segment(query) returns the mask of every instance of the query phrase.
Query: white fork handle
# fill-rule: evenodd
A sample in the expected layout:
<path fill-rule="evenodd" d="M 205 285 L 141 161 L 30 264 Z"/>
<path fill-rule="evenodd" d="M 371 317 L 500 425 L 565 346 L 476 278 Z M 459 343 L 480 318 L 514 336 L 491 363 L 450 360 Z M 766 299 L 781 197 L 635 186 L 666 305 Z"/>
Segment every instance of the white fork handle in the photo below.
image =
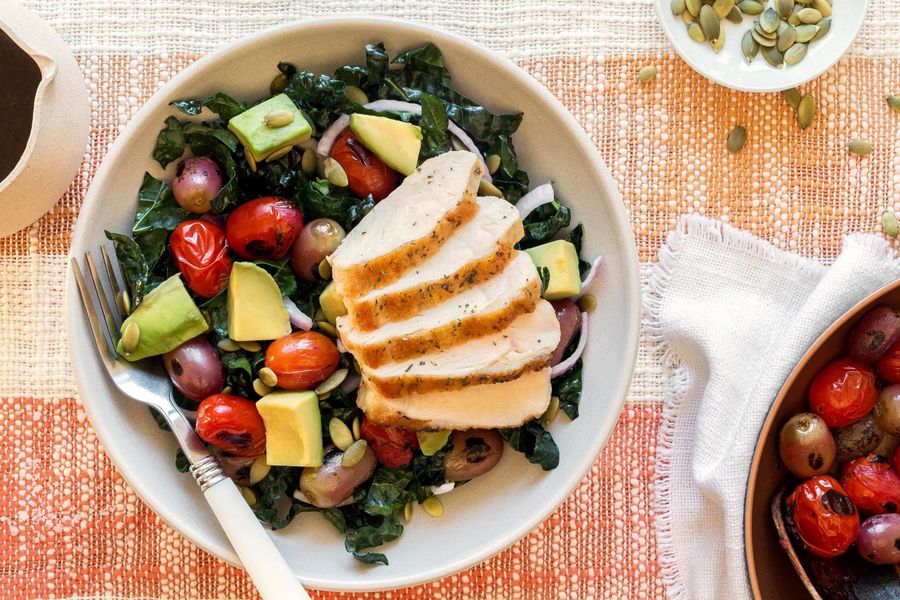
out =
<path fill-rule="evenodd" d="M 204 495 L 254 584 L 264 600 L 310 600 L 309 596 L 293 573 L 270 537 L 258 520 L 231 479 L 225 478 L 204 490 Z"/>

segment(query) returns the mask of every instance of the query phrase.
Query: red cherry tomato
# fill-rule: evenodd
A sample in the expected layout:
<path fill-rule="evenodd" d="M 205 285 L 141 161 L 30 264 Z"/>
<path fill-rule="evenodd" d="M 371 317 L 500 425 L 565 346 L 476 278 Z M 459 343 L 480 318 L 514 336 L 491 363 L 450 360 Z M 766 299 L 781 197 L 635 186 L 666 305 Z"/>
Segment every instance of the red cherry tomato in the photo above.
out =
<path fill-rule="evenodd" d="M 198 436 L 205 441 L 233 455 L 243 457 L 258 456 L 266 451 L 266 439 L 264 423 L 253 401 L 241 397 L 225 394 L 214 394 L 203 400 L 198 407 L 196 429 Z"/>
<path fill-rule="evenodd" d="M 262 259 L 279 259 L 286 255 L 303 226 L 303 214 L 290 200 L 278 197 L 261 197 L 241 205 L 234 209 L 227 219 L 226 234 L 229 246 L 242 258 L 253 260 Z"/>
<path fill-rule="evenodd" d="M 892 463 L 894 468 L 896 472 L 900 473 L 900 444 L 895 449 L 893 454 Z"/>
<path fill-rule="evenodd" d="M 809 402 L 811 410 L 823 418 L 828 426 L 832 428 L 846 426 L 858 420 L 872 409 L 877 399 L 877 392 L 874 372 L 867 366 L 848 357 L 831 362 L 814 377 L 809 390 Z"/>
<path fill-rule="evenodd" d="M 847 463 L 843 467 L 840 481 L 855 506 L 861 511 L 873 514 L 890 513 L 898 512 L 900 505 L 900 475 L 892 469 L 888 458 L 870 454 L 868 457 L 861 457 Z"/>
<path fill-rule="evenodd" d="M 364 198 L 371 194 L 374 200 L 378 201 L 384 198 L 398 186 L 398 174 L 361 143 L 352 133 L 349 128 L 338 136 L 331 150 L 331 157 L 341 165 L 347 175 L 350 189 L 358 196 Z"/>
<path fill-rule="evenodd" d="M 895 384 L 900 383 L 900 341 L 891 347 L 885 356 L 878 360 L 875 364 L 875 368 L 880 377 L 890 383 Z"/>
<path fill-rule="evenodd" d="M 334 373 L 340 363 L 340 354 L 334 342 L 322 333 L 300 331 L 281 337 L 270 344 L 266 350 L 265 365 L 277 374 L 278 387 L 289 390 L 310 390 Z"/>
<path fill-rule="evenodd" d="M 384 427 L 374 424 L 364 416 L 361 425 L 361 437 L 366 440 L 373 449 L 379 462 L 389 468 L 404 468 L 412 461 L 414 451 L 419 447 L 417 435 L 412 431 L 401 427 Z"/>
<path fill-rule="evenodd" d="M 175 262 L 188 287 L 200 296 L 212 297 L 226 287 L 232 266 L 232 262 L 227 254 L 225 235 L 221 229 L 208 221 L 196 219 L 183 222 L 174 230 L 169 239 L 169 246 Z"/>
<path fill-rule="evenodd" d="M 813 554 L 825 558 L 835 557 L 845 552 L 856 540 L 860 525 L 859 516 L 853 504 L 840 485 L 832 476 L 815 476 L 799 485 L 787 499 L 786 504 L 798 534 Z"/>

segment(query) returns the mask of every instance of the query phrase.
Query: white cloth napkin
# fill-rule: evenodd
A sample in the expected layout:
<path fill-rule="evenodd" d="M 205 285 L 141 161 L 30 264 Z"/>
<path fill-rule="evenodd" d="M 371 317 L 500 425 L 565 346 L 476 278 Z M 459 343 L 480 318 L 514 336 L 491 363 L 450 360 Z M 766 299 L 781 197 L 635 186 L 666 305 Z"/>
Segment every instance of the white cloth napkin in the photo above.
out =
<path fill-rule="evenodd" d="M 664 350 L 664 358 L 673 369 L 666 398 L 657 454 L 656 495 L 656 527 L 664 579 L 670 599 L 751 599 L 744 558 L 743 507 L 749 466 L 760 427 L 779 388 L 806 349 L 827 326 L 867 294 L 900 277 L 900 264 L 885 239 L 856 233 L 845 237 L 843 250 L 830 266 L 781 251 L 764 241 L 720 222 L 693 215 L 684 217 L 668 241 L 652 271 L 645 303 L 651 334 Z"/>

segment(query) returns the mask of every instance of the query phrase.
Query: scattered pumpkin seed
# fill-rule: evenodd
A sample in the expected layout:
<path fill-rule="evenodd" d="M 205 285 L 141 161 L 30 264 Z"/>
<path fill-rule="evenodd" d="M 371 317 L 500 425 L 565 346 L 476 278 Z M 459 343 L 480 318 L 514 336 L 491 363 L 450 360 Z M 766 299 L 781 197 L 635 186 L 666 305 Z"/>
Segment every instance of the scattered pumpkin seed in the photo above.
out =
<path fill-rule="evenodd" d="M 251 463 L 249 475 L 249 480 L 252 485 L 258 483 L 267 476 L 271 469 L 271 466 L 266 461 L 265 456 L 259 456 Z"/>
<path fill-rule="evenodd" d="M 259 352 L 262 348 L 260 343 L 255 341 L 240 341 L 242 342 L 237 342 L 242 349 L 248 352 L 254 353 Z"/>
<path fill-rule="evenodd" d="M 691 16 L 696 17 L 699 15 L 701 8 L 701 0 L 685 0 L 685 4 L 686 10 Z"/>
<path fill-rule="evenodd" d="M 331 279 L 332 275 L 332 269 L 331 265 L 328 261 L 323 259 L 318 265 L 317 269 L 318 273 L 323 280 Z"/>
<path fill-rule="evenodd" d="M 236 342 L 228 338 L 224 338 L 217 343 L 217 347 L 221 350 L 228 352 L 234 352 L 240 350 L 241 346 Z"/>
<path fill-rule="evenodd" d="M 490 154 L 485 160 L 489 173 L 493 175 L 498 170 L 501 165 L 501 157 L 496 154 Z"/>
<path fill-rule="evenodd" d="M 253 390 L 261 397 L 265 396 L 272 392 L 272 388 L 263 383 L 261 379 L 257 378 L 253 380 L 252 385 Z"/>
<path fill-rule="evenodd" d="M 597 304 L 597 299 L 592 295 L 588 294 L 583 296 L 577 300 L 577 305 L 582 312 L 590 313 L 596 308 Z"/>
<path fill-rule="evenodd" d="M 710 40 L 714 40 L 718 38 L 721 29 L 719 17 L 711 5 L 702 5 L 698 19 L 698 22 L 703 32 L 706 39 Z"/>
<path fill-rule="evenodd" d="M 776 45 L 777 49 L 781 52 L 785 52 L 793 46 L 796 41 L 797 34 L 795 28 L 789 25 L 787 25 L 783 32 L 779 34 Z"/>
<path fill-rule="evenodd" d="M 813 8 L 804 8 L 798 12 L 797 17 L 801 23 L 812 24 L 816 24 L 823 20 L 823 16 L 821 12 Z"/>
<path fill-rule="evenodd" d="M 832 7 L 829 3 L 824 0 L 813 0 L 812 7 L 820 12 L 822 16 L 826 18 L 832 16 Z"/>
<path fill-rule="evenodd" d="M 345 450 L 341 460 L 342 467 L 349 468 L 354 466 L 362 460 L 366 454 L 368 446 L 366 440 L 358 440 L 351 443 L 349 447 Z"/>
<path fill-rule="evenodd" d="M 232 387 L 233 386 L 225 386 L 221 391 L 222 394 L 227 394 L 225 395 L 231 394 L 233 390 Z"/>
<path fill-rule="evenodd" d="M 793 45 L 784 53 L 783 58 L 784 62 L 789 65 L 795 65 L 802 61 L 806 54 L 808 46 L 806 44 L 798 43 Z"/>
<path fill-rule="evenodd" d="M 119 293 L 116 297 L 116 303 L 121 315 L 129 315 L 131 312 L 131 300 L 128 291 L 123 289 Z"/>
<path fill-rule="evenodd" d="M 671 0 L 671 9 L 674 15 L 677 16 L 681 15 L 686 9 L 686 5 L 685 0 Z"/>
<path fill-rule="evenodd" d="M 318 395 L 329 393 L 338 387 L 346 378 L 349 372 L 347 368 L 336 370 L 331 376 L 330 376 L 319 384 L 315 389 L 315 391 Z"/>
<path fill-rule="evenodd" d="M 763 3 L 753 0 L 744 0 L 738 4 L 739 10 L 744 14 L 753 16 L 761 14 L 764 11 L 765 7 Z"/>
<path fill-rule="evenodd" d="M 361 435 L 361 425 L 359 417 L 358 416 L 353 419 L 351 430 L 355 439 L 360 439 Z"/>
<path fill-rule="evenodd" d="M 338 333 L 334 325 L 327 321 L 318 321 L 316 324 L 321 331 L 326 334 L 337 339 Z"/>
<path fill-rule="evenodd" d="M 745 145 L 747 132 L 745 127 L 741 125 L 737 125 L 730 133 L 727 139 L 727 149 L 732 153 L 737 153 L 741 151 Z"/>
<path fill-rule="evenodd" d="M 809 42 L 815 36 L 819 29 L 818 25 L 806 24 L 800 24 L 795 29 L 796 42 L 803 43 Z"/>
<path fill-rule="evenodd" d="M 768 7 L 761 15 L 759 21 L 760 26 L 765 32 L 770 33 L 776 32 L 780 21 L 776 12 L 772 7 Z"/>
<path fill-rule="evenodd" d="M 712 47 L 716 53 L 719 53 L 722 49 L 724 47 L 726 35 L 724 30 L 720 30 L 719 36 L 714 40 L 712 42 Z"/>
<path fill-rule="evenodd" d="M 140 328 L 137 322 L 131 321 L 124 329 L 121 336 L 122 348 L 125 355 L 129 355 L 137 349 L 140 340 L 141 332 Z"/>
<path fill-rule="evenodd" d="M 293 145 L 287 145 L 274 151 L 265 158 L 265 162 L 274 161 L 290 153 L 293 149 Z"/>
<path fill-rule="evenodd" d="M 311 176 L 315 174 L 318 166 L 318 162 L 315 151 L 311 149 L 306 149 L 303 153 L 301 160 L 301 167 L 304 173 Z"/>
<path fill-rule="evenodd" d="M 642 82 L 647 82 L 653 80 L 656 76 L 657 72 L 657 68 L 654 66 L 645 66 L 639 70 L 637 77 Z"/>
<path fill-rule="evenodd" d="M 343 421 L 335 417 L 330 419 L 328 426 L 328 430 L 332 441 L 340 450 L 345 451 L 354 443 L 353 437 L 351 431 Z"/>
<path fill-rule="evenodd" d="M 815 101 L 811 95 L 807 94 L 802 97 L 797 109 L 797 120 L 802 129 L 806 129 L 811 125 L 815 118 Z"/>
<path fill-rule="evenodd" d="M 737 6 L 733 6 L 725 18 L 732 23 L 739 24 L 743 22 L 743 15 Z"/>
<path fill-rule="evenodd" d="M 882 224 L 885 233 L 892 238 L 897 238 L 900 233 L 900 223 L 895 213 L 886 212 L 882 216 Z"/>
<path fill-rule="evenodd" d="M 787 102 L 793 109 L 797 109 L 800 103 L 802 96 L 797 88 L 790 88 L 782 91 L 782 95 L 783 94 Z"/>
<path fill-rule="evenodd" d="M 288 125 L 294 121 L 294 113 L 286 109 L 276 109 L 266 114 L 263 118 L 265 125 L 270 128 L 280 128 Z"/>
<path fill-rule="evenodd" d="M 714 0 L 713 4 L 713 8 L 720 19 L 725 18 L 730 12 L 733 7 L 734 9 L 734 0 Z"/>
<path fill-rule="evenodd" d="M 892 95 L 887 97 L 886 101 L 890 108 L 896 111 L 900 112 L 900 96 L 896 95 Z"/>
<path fill-rule="evenodd" d="M 764 36 L 755 28 L 750 30 L 752 38 L 756 41 L 758 45 L 764 48 L 769 47 L 774 47 L 776 44 L 776 40 L 768 38 Z"/>
<path fill-rule="evenodd" d="M 490 182 L 484 179 L 479 182 L 478 194 L 484 196 L 492 196 L 500 198 L 504 198 L 502 191 L 500 190 Z"/>
<path fill-rule="evenodd" d="M 330 183 L 338 187 L 347 187 L 349 183 L 347 175 L 344 169 L 337 161 L 330 157 L 326 157 L 324 161 L 323 171 L 326 178 Z"/>
<path fill-rule="evenodd" d="M 769 47 L 764 46 L 760 49 L 764 59 L 773 67 L 778 68 L 782 68 L 784 64 L 784 55 L 773 46 Z"/>
<path fill-rule="evenodd" d="M 706 38 L 701 28 L 697 22 L 693 22 L 688 25 L 687 30 L 689 37 L 695 41 L 700 42 L 706 41 Z"/>
<path fill-rule="evenodd" d="M 285 90 L 288 84 L 289 80 L 287 76 L 282 73 L 280 73 L 274 77 L 270 84 L 270 94 L 273 95 L 279 94 Z"/>
<path fill-rule="evenodd" d="M 345 92 L 345 96 L 351 101 L 361 105 L 367 104 L 369 102 L 369 98 L 363 90 L 356 86 L 351 85 L 346 87 Z"/>
<path fill-rule="evenodd" d="M 432 496 L 423 501 L 421 505 L 426 514 L 434 518 L 442 518 L 444 515 L 444 507 L 440 500 L 436 497 Z"/>
<path fill-rule="evenodd" d="M 870 142 L 860 139 L 853 139 L 848 145 L 848 146 L 850 152 L 859 156 L 866 156 L 870 154 L 872 150 L 872 146 Z"/>
<path fill-rule="evenodd" d="M 246 501 L 249 506 L 253 506 L 257 503 L 258 499 L 255 492 L 251 488 L 241 485 L 237 485 L 238 488 L 242 497 Z"/>
<path fill-rule="evenodd" d="M 551 398 L 547 408 L 539 419 L 542 425 L 546 427 L 550 425 L 556 417 L 559 411 L 560 401 L 559 397 L 554 395 Z"/>
<path fill-rule="evenodd" d="M 788 19 L 793 12 L 794 4 L 794 0 L 776 0 L 775 4 L 778 15 L 783 19 Z"/>
<path fill-rule="evenodd" d="M 413 515 L 413 501 L 408 501 L 404 506 L 404 512 L 403 510 L 404 519 L 408 524 L 411 520 Z"/>
<path fill-rule="evenodd" d="M 741 45 L 742 52 L 745 58 L 748 63 L 752 62 L 758 53 L 760 45 L 755 39 L 752 34 L 752 31 L 747 30 L 742 38 Z"/>
<path fill-rule="evenodd" d="M 268 386 L 273 388 L 277 386 L 278 382 L 278 378 L 276 373 L 272 369 L 268 367 L 263 367 L 257 372 L 258 376 L 263 383 Z"/>
<path fill-rule="evenodd" d="M 818 29 L 816 33 L 812 39 L 812 41 L 816 41 L 820 40 L 826 36 L 829 32 L 831 27 L 832 19 L 825 19 L 818 23 Z"/>

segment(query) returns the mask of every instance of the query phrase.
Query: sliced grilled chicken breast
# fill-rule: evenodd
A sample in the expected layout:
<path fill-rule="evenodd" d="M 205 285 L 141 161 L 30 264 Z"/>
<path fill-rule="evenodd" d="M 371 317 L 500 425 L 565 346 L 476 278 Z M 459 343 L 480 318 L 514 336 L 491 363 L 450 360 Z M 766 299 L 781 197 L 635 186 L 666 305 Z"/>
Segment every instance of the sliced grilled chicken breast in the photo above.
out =
<path fill-rule="evenodd" d="M 503 329 L 519 316 L 533 311 L 540 298 L 540 280 L 533 263 L 527 254 L 516 251 L 514 257 L 499 274 L 479 285 L 470 288 L 406 319 L 387 322 L 377 329 L 365 331 L 357 327 L 351 314 L 337 319 L 337 326 L 343 342 L 361 364 L 374 369 L 390 361 L 399 361 L 436 352 Z"/>
<path fill-rule="evenodd" d="M 403 320 L 491 279 L 503 271 L 515 254 L 514 246 L 525 234 L 516 208 L 505 200 L 492 198 L 478 198 L 479 210 L 473 219 L 454 232 L 436 253 L 419 265 L 410 269 L 393 283 L 346 303 L 349 313 L 357 327 L 363 330 L 370 330 L 395 321 Z"/>
<path fill-rule="evenodd" d="M 342 296 L 349 299 L 391 283 L 438 251 L 442 244 L 459 227 L 473 218 L 477 210 L 475 195 L 483 170 L 477 156 L 469 152 L 452 151 L 435 157 L 424 162 L 395 190 L 375 206 L 347 236 L 341 244 L 329 258 L 335 283 Z"/>
<path fill-rule="evenodd" d="M 357 397 L 357 404 L 373 422 L 386 426 L 400 426 L 418 430 L 490 428 L 502 428 L 515 427 L 541 415 L 549 404 L 551 393 L 550 373 L 548 369 L 529 372 L 517 378 L 503 383 L 472 385 L 457 391 L 437 391 L 421 394 L 412 394 L 397 398 L 389 398 L 382 395 L 364 380 Z"/>

